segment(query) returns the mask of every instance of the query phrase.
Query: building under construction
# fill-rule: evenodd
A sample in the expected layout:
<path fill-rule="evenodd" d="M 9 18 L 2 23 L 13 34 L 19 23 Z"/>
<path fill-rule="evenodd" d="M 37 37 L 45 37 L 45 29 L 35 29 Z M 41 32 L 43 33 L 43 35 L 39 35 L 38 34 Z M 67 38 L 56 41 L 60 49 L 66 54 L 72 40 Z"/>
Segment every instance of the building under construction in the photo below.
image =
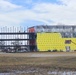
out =
<path fill-rule="evenodd" d="M 4 28 L 0 28 L 0 51 L 7 52 L 24 52 L 33 51 L 34 44 L 29 44 L 30 41 L 35 41 L 35 33 L 30 33 L 26 31 L 25 32 L 25 27 L 24 29 L 21 27 L 12 27 L 8 28 L 6 27 L 2 27 Z"/>
<path fill-rule="evenodd" d="M 30 33 L 35 33 L 36 35 L 36 40 L 32 41 L 32 40 L 28 43 L 30 44 L 34 44 L 34 46 L 37 46 L 32 48 L 37 49 L 37 51 L 76 51 L 76 26 L 71 26 L 65 25 L 67 26 L 62 25 L 64 26 L 59 25 L 55 26 L 50 26 L 52 25 L 49 26 L 45 25 L 47 26 L 41 25 L 43 26 L 34 26 L 29 28 L 28 31 Z"/>
<path fill-rule="evenodd" d="M 76 51 L 76 26 L 66 26 L 62 25 L 64 26 L 59 25 L 55 26 L 49 25 L 51 26 L 45 25 L 41 25 L 39 26 L 35 26 L 27 28 L 27 31 L 25 31 L 25 29 L 20 28 L 22 27 L 18 28 L 13 27 L 11 28 L 6 28 L 8 27 L 2 28 L 0 30 L 0 50 L 6 52 L 21 52 L 36 51 Z"/>

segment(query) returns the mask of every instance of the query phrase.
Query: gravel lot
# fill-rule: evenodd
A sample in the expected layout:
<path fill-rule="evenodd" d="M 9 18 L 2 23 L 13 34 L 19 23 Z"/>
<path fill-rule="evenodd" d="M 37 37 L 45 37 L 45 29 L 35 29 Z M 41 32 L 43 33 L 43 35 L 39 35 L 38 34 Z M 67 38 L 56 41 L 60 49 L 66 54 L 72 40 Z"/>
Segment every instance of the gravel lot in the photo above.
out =
<path fill-rule="evenodd" d="M 14 56 L 19 57 L 54 57 L 67 56 L 76 56 L 76 52 L 35 52 L 23 53 L 6 53 L 0 52 L 0 56 L 9 56 L 16 57 Z"/>

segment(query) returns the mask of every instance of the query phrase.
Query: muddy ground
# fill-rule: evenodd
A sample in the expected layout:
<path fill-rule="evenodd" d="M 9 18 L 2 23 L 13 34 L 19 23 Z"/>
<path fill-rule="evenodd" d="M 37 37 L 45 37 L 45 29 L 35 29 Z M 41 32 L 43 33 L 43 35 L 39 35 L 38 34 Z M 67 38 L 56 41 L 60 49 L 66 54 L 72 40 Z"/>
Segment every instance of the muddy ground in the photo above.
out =
<path fill-rule="evenodd" d="M 31 75 L 29 74 L 34 75 L 48 75 L 47 73 L 50 71 L 56 71 L 54 70 L 59 71 L 76 71 L 76 52 L 33 52 L 29 53 L 0 53 L 0 73 L 16 72 L 20 72 L 18 71 L 25 72 L 30 72 L 26 74 L 24 73 L 19 75 Z"/>

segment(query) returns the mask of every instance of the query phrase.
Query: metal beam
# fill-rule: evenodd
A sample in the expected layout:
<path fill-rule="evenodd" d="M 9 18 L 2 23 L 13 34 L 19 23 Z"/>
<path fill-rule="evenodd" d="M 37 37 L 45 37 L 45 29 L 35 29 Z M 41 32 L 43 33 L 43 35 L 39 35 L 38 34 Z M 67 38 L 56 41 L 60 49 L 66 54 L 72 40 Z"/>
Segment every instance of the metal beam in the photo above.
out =
<path fill-rule="evenodd" d="M 27 35 L 32 34 L 33 34 L 35 33 L 23 32 L 7 32 L 9 33 L 5 32 L 7 33 L 3 32 L 1 33 L 0 34 L 1 35 L 15 35 L 19 34 L 17 35 L 24 34 L 29 34 Z"/>
<path fill-rule="evenodd" d="M 16 41 L 27 40 L 31 41 L 32 40 L 36 40 L 34 39 L 0 39 L 0 41 Z"/>
<path fill-rule="evenodd" d="M 17 45 L 0 45 L 0 47 L 15 47 Z M 32 46 L 36 46 L 34 45 L 18 45 L 17 46 L 25 47 Z"/>

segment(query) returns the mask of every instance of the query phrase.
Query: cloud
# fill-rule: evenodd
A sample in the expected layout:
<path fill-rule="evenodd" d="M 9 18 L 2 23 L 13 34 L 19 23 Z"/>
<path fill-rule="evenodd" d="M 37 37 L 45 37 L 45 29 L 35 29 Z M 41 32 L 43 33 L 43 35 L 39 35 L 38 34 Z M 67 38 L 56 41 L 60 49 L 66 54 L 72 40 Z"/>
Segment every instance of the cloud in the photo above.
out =
<path fill-rule="evenodd" d="M 0 12 L 5 11 L 3 12 L 8 11 L 15 9 L 21 8 L 22 7 L 11 3 L 6 0 L 0 0 Z"/>
<path fill-rule="evenodd" d="M 75 22 L 76 18 L 75 14 L 76 12 L 76 4 L 75 6 L 76 0 L 58 0 L 62 2 L 61 3 L 59 6 L 58 4 L 46 3 L 36 4 L 33 10 L 36 12 L 39 12 L 40 13 L 40 17 L 46 20 L 51 20 L 55 23 L 70 24 L 68 25 L 72 24 L 76 24 L 76 20 Z"/>
<path fill-rule="evenodd" d="M 76 0 L 57 0 L 61 2 L 61 4 L 53 3 L 49 2 L 47 3 L 43 2 L 39 3 L 34 3 L 33 1 L 33 7 L 32 5 L 31 9 L 29 9 L 25 7 L 22 6 L 24 5 L 20 5 L 14 4 L 12 3 L 7 0 L 1 0 L 0 3 L 0 9 L 1 7 L 0 12 L 0 26 L 6 26 L 4 25 L 11 26 L 11 25 L 14 26 L 12 25 L 17 26 L 21 26 L 19 25 L 23 24 L 28 21 L 28 24 L 32 25 L 31 24 L 29 21 L 33 21 L 31 20 L 36 21 L 42 22 L 45 26 L 45 24 L 49 25 L 54 24 L 52 25 L 61 24 L 69 25 L 74 24 L 75 26 L 76 22 L 76 14 L 75 16 L 76 12 L 76 4 L 75 6 Z M 35 25 L 37 25 L 36 22 L 35 23 Z M 31 0 L 28 1 L 30 2 L 33 0 L 29 1 Z"/>
<path fill-rule="evenodd" d="M 19 25 L 17 18 L 16 20 L 14 16 L 14 18 L 10 16 L 12 16 L 15 14 L 12 13 L 11 15 L 7 14 L 10 13 L 14 11 L 14 12 L 17 11 L 17 10 L 22 8 L 22 6 L 20 6 L 13 4 L 9 2 L 7 1 L 9 0 L 0 0 L 0 27 L 3 26 L 10 26 L 14 25 L 12 26 L 17 25 L 18 27 L 18 23 Z"/>

